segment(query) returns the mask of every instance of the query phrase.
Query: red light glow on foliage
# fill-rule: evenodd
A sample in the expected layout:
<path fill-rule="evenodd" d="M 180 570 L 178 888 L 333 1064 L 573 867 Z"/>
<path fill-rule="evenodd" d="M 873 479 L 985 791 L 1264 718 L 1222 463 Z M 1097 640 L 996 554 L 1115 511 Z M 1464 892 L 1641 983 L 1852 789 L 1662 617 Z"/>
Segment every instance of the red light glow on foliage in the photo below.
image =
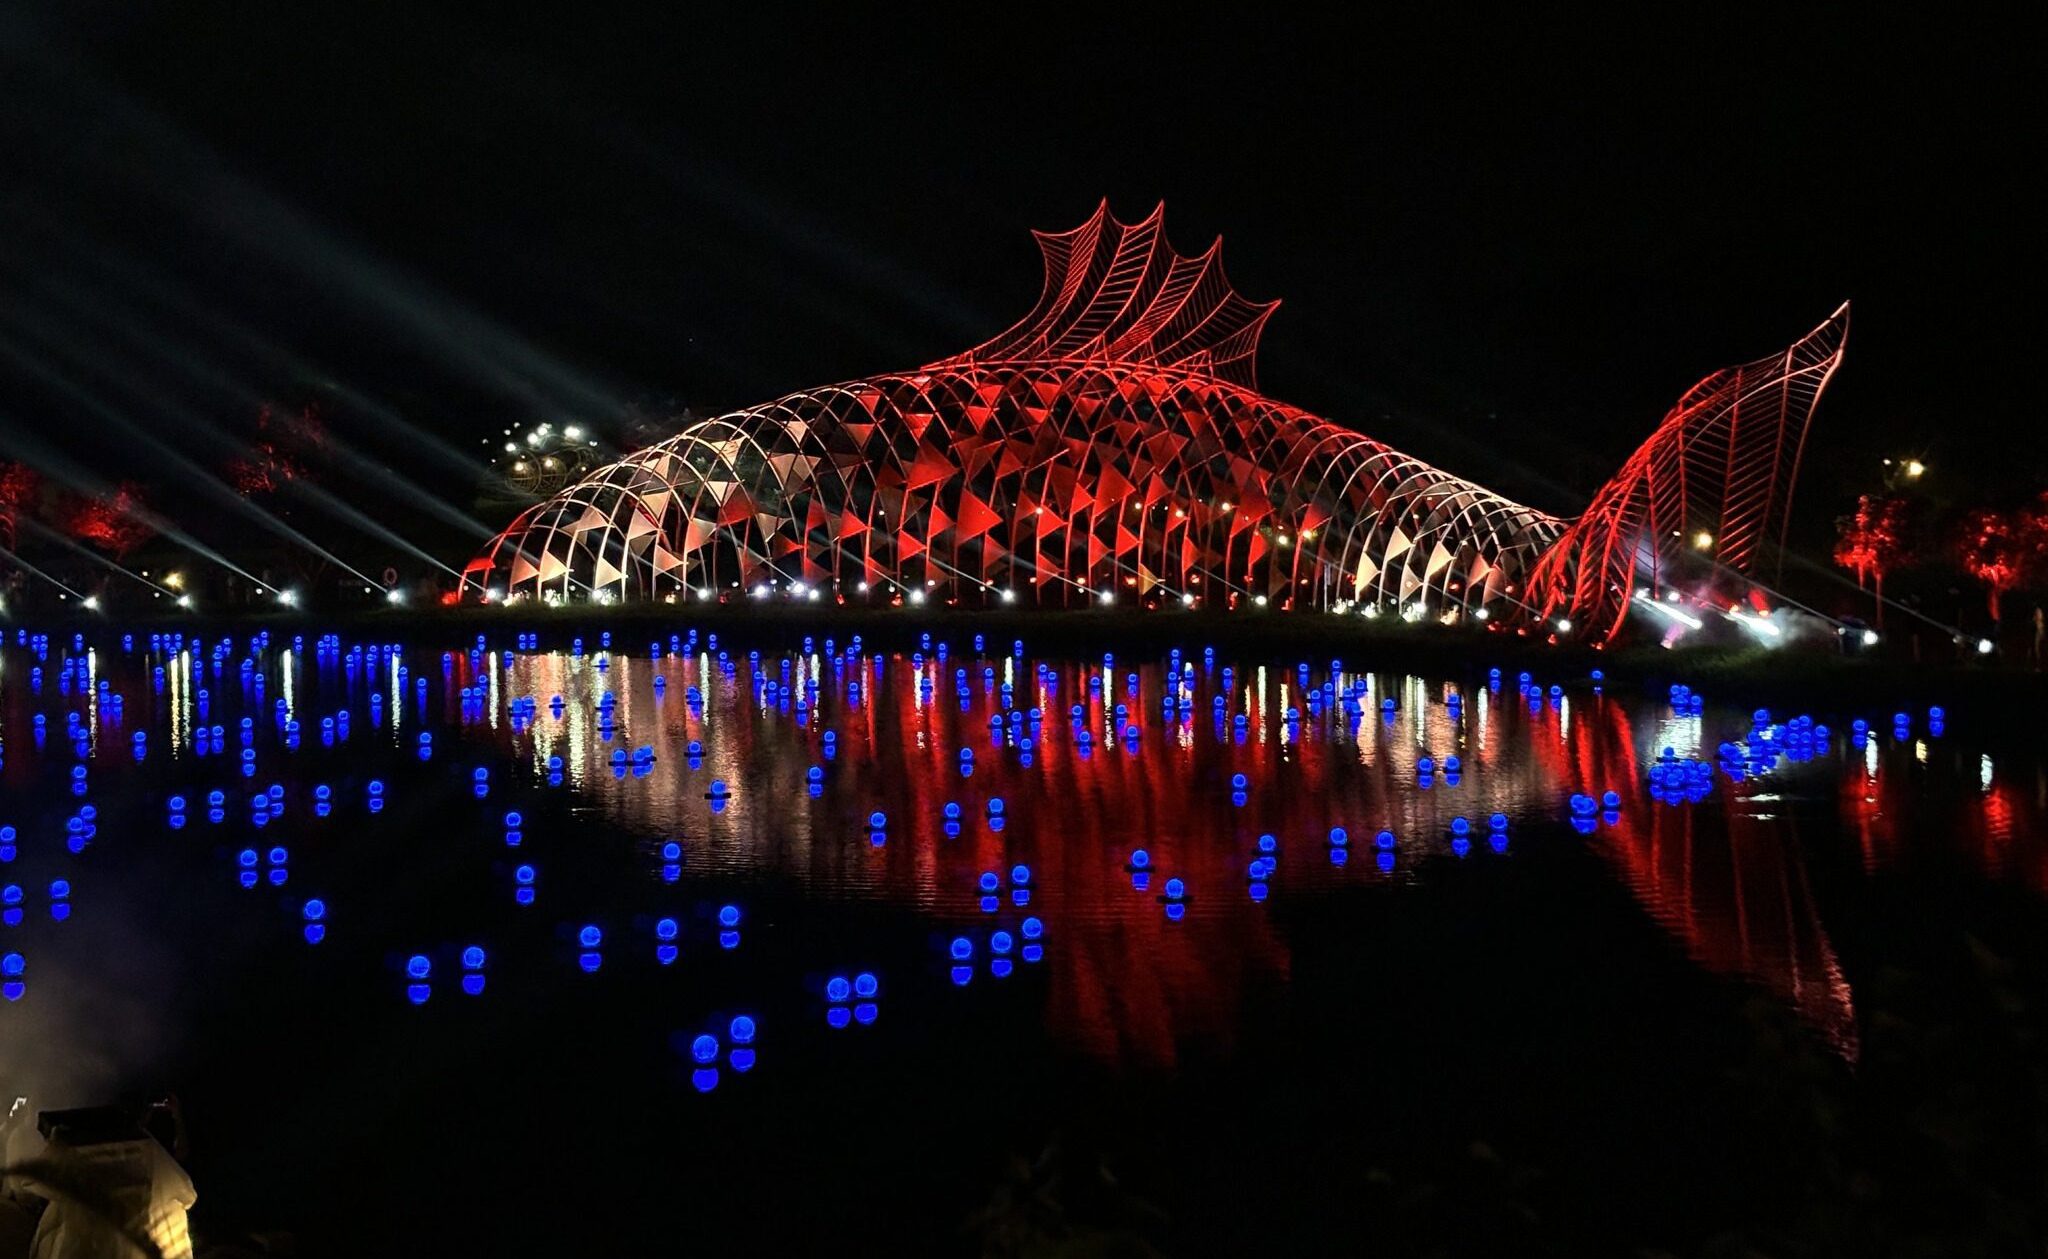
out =
<path fill-rule="evenodd" d="M 1994 622 L 2001 620 L 2000 598 L 2039 571 L 2044 557 L 2048 555 L 2048 497 L 2041 504 L 2013 511 L 1979 509 L 1966 516 L 1961 527 L 1959 559 L 1966 572 L 1987 586 L 1988 609 Z"/>
<path fill-rule="evenodd" d="M 1832 555 L 1836 564 L 1856 573 L 1859 587 L 1873 583 L 1877 602 L 1877 620 L 1882 623 L 1884 576 L 1904 563 L 1907 555 L 1906 543 L 1907 503 L 1898 497 L 1859 496 L 1857 511 L 1837 521 L 1837 542 Z"/>
<path fill-rule="evenodd" d="M 244 496 L 275 492 L 285 484 L 310 478 L 305 456 L 325 445 L 325 428 L 315 407 L 306 406 L 295 420 L 280 420 L 272 406 L 266 404 L 257 412 L 256 433 L 246 453 L 230 458 L 223 467 L 228 482 Z"/>
<path fill-rule="evenodd" d="M 141 493 L 136 484 L 124 482 L 112 491 L 95 497 L 73 499 L 64 520 L 64 528 L 74 539 L 91 544 L 119 559 L 125 556 L 155 533 L 155 529 L 137 516 L 145 509 Z"/>
<path fill-rule="evenodd" d="M 18 520 L 24 511 L 33 506 L 41 481 L 34 470 L 23 464 L 9 461 L 0 461 L 0 543 L 12 550 L 16 545 Z"/>

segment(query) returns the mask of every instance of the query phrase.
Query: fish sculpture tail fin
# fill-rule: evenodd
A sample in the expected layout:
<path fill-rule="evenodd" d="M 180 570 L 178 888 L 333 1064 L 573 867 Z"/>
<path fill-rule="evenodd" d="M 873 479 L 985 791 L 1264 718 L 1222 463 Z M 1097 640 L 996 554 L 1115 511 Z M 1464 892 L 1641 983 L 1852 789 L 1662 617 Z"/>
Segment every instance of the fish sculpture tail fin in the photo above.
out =
<path fill-rule="evenodd" d="M 1685 393 L 1652 435 L 1595 495 L 1586 511 L 1538 558 L 1529 575 L 1527 604 L 1548 619 L 1567 615 L 1579 621 L 1583 633 L 1612 640 L 1640 583 L 1668 580 L 1681 566 L 1708 559 L 1717 569 L 1750 573 L 1766 543 L 1782 545 L 1806 433 L 1819 397 L 1842 360 L 1849 325 L 1850 306 L 1845 302 L 1819 326 L 1777 355 L 1712 373 Z"/>

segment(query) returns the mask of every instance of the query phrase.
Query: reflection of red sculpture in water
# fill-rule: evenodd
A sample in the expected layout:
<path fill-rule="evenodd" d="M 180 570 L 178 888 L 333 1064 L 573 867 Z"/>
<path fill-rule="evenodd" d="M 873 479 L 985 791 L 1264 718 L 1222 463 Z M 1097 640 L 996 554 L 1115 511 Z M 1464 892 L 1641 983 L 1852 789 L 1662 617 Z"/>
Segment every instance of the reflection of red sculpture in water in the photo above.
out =
<path fill-rule="evenodd" d="M 1612 788 L 1622 796 L 1621 820 L 1589 837 L 1596 850 L 1612 864 L 1647 912 L 1681 944 L 1690 959 L 1710 971 L 1755 982 L 1793 1008 L 1840 1052 L 1853 1059 L 1858 1045 L 1852 995 L 1818 915 L 1791 819 L 1762 813 L 1723 778 L 1716 786 L 1721 808 L 1705 814 L 1697 806 L 1660 804 L 1648 797 L 1646 768 L 1637 759 L 1637 737 L 1621 704 L 1597 698 L 1574 706 L 1568 741 L 1555 721 L 1536 727 L 1528 741 L 1548 778 L 1596 795 Z"/>
<path fill-rule="evenodd" d="M 1851 754 L 1856 761 L 1845 768 L 1840 789 L 1841 811 L 1851 834 L 1861 846 L 1864 867 L 1871 872 L 1906 868 L 1935 854 L 1925 839 L 1949 840 L 1955 850 L 1941 857 L 1957 856 L 1989 878 L 2017 880 L 2037 895 L 2048 896 L 2048 762 L 2032 758 L 2001 759 L 1921 734 L 1902 741 L 1873 735 L 1872 746 Z M 1909 848 L 1908 836 L 1921 843 Z"/>
<path fill-rule="evenodd" d="M 1061 663 L 1051 689 L 1022 661 L 871 659 L 849 666 L 763 659 L 762 674 L 800 694 L 816 667 L 818 712 L 799 726 L 793 706 L 764 702 L 743 659 L 730 680 L 702 657 L 652 660 L 619 654 L 605 675 L 558 657 L 522 657 L 511 693 L 569 696 L 565 721 L 540 720 L 531 735 L 534 760 L 563 755 L 568 777 L 636 830 L 684 840 L 691 869 L 780 875 L 848 897 L 906 905 L 977 942 L 975 986 L 1041 976 L 1049 1028 L 1101 1060 L 1159 1067 L 1211 1046 L 1227 1051 L 1247 996 L 1288 982 L 1294 959 L 1270 908 L 1248 898 L 1246 869 L 1262 832 L 1281 842 L 1273 899 L 1412 878 L 1423 861 L 1448 855 L 1451 819 L 1466 816 L 1482 851 L 1486 815 L 1500 810 L 1520 829 L 1552 826 L 1572 791 L 1621 793 L 1621 820 L 1586 839 L 1698 966 L 1755 984 L 1789 1004 L 1845 1054 L 1857 1043 L 1850 994 L 1818 916 L 1789 820 L 1757 814 L 1753 792 L 1722 784 L 1710 804 L 1658 805 L 1646 799 L 1646 766 L 1664 740 L 1697 737 L 1697 726 L 1644 726 L 1621 701 L 1580 694 L 1530 707 L 1513 692 L 1468 692 L 1454 722 L 1441 684 L 1378 678 L 1360 722 L 1307 713 L 1298 732 L 1283 717 L 1306 702 L 1290 670 L 1252 668 L 1234 676 L 1220 738 L 1212 707 L 1220 669 L 1197 680 L 1191 721 L 1162 718 L 1160 669 L 1140 664 L 1138 693 L 1127 691 L 1128 665 L 1109 673 Z M 985 969 L 987 932 L 1016 929 L 1027 912 L 1047 924 L 1043 969 L 998 982 Z M 991 738 L 990 718 L 1003 714 L 995 684 L 1013 683 L 1016 707 L 1043 710 L 1030 768 Z M 645 742 L 660 750 L 646 778 L 615 779 L 608 770 L 611 751 Z M 1415 767 L 1422 756 L 1462 758 L 1462 783 L 1418 788 Z M 1166 878 L 1183 877 L 1194 898 L 1183 921 L 1168 921 L 1158 898 Z M 615 693 L 616 738 L 599 739 L 589 716 L 595 690 Z M 1384 826 L 1400 836 L 1393 875 L 1377 870 L 1371 838 Z M 1117 741 L 1113 708 L 1122 702 L 1143 732 L 1135 756 Z M 992 870 L 1003 880 L 1000 912 L 980 913 L 976 877 Z M 703 792 L 713 776 L 745 786 L 721 812 L 709 812 Z M 1010 904 L 1008 871 L 1021 862 L 1032 869 L 1029 907 Z M 1138 846 L 1152 855 L 1152 886 L 1137 890 L 1124 863 Z M 1351 861 L 1333 867 L 1323 841 L 1333 825 L 1350 831 Z M 1084 753 L 1068 710 L 1079 702 L 1094 745 Z M 704 765 L 692 772 L 679 751 L 692 738 L 704 742 Z M 885 811 L 887 843 L 870 845 L 867 818 Z M 829 765 L 819 796 L 808 794 L 809 766 Z M 944 834 L 946 804 L 960 805 L 958 837 Z M 956 698 L 954 670 L 969 668 L 969 699 Z M 989 801 L 1003 798 L 1005 827 L 991 827 Z M 1249 781 L 1245 804 L 1230 799 L 1235 773 Z M 1242 744 L 1228 726 L 1239 712 L 1248 718 Z M 705 695 L 699 713 L 684 701 L 691 685 Z M 962 748 L 973 751 L 973 775 L 960 774 Z M 836 732 L 836 756 L 823 755 L 824 731 Z M 653 674 L 667 676 L 666 698 L 652 694 Z M 1826 772 L 1860 776 L 1853 763 Z"/>
<path fill-rule="evenodd" d="M 1601 850 L 1614 860 L 1647 910 L 1683 944 L 1689 956 L 1708 969 L 1753 980 L 1786 1002 L 1841 1052 L 1854 1059 L 1858 1041 L 1851 992 L 1820 920 L 1793 829 L 1769 825 L 1742 802 L 1732 802 L 1723 827 L 1708 824 L 1691 808 L 1650 805 L 1649 825 L 1617 827 Z"/>

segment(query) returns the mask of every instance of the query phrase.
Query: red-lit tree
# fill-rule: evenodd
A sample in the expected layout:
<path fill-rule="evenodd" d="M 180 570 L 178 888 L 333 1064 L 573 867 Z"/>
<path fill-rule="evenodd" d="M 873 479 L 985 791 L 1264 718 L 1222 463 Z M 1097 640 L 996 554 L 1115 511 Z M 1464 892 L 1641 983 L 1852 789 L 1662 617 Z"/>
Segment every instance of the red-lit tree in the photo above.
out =
<path fill-rule="evenodd" d="M 227 480 L 243 495 L 275 493 L 287 483 L 311 479 L 310 461 L 326 446 L 325 427 L 316 407 L 308 405 L 295 416 L 286 415 L 267 403 L 257 413 L 254 432 L 245 451 L 227 460 L 223 470 Z"/>
<path fill-rule="evenodd" d="M 0 461 L 0 544 L 11 550 L 17 546 L 17 524 L 21 515 L 32 507 L 37 494 L 40 479 L 34 470 L 18 462 Z"/>
<path fill-rule="evenodd" d="M 155 529 L 142 518 L 145 506 L 139 487 L 128 481 L 99 496 L 73 498 L 63 513 L 62 526 L 73 538 L 96 546 L 118 559 L 123 558 L 155 533 Z"/>
<path fill-rule="evenodd" d="M 1832 556 L 1838 565 L 1856 573 L 1859 588 L 1874 584 L 1877 623 L 1882 627 L 1883 607 L 1883 581 L 1887 572 L 1894 571 L 1907 559 L 1906 533 L 1907 503 L 1899 497 L 1859 496 L 1857 511 L 1836 521 L 1838 539 Z"/>
<path fill-rule="evenodd" d="M 1989 611 L 1995 625 L 2001 620 L 2000 598 L 2025 581 L 2038 562 L 2043 532 L 2036 509 L 2005 512 L 1982 508 L 1969 513 L 1962 521 L 1958 549 L 1963 569 L 1987 586 Z"/>

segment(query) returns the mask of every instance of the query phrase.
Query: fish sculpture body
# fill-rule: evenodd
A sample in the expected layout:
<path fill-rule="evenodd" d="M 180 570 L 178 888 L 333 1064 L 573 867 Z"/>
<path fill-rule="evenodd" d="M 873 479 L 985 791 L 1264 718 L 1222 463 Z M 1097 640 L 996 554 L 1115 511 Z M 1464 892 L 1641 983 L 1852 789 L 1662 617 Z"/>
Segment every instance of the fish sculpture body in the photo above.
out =
<path fill-rule="evenodd" d="M 1688 571 L 1745 572 L 1782 535 L 1807 427 L 1821 391 L 1841 361 L 1848 306 L 1779 355 L 1715 373 L 1694 386 L 1576 519 L 1521 505 L 1345 427 L 1259 393 L 1254 373 L 1258 339 L 1277 304 L 1247 302 L 1225 278 L 1218 244 L 1190 258 L 1167 245 L 1161 208 L 1134 225 L 1112 219 L 1105 205 L 1076 230 L 1036 234 L 1046 268 L 1043 294 L 1027 317 L 981 346 L 921 368 L 811 389 L 704 421 L 602 468 L 524 512 L 465 569 L 464 593 L 489 599 L 688 599 L 763 588 L 832 598 L 1086 606 L 1109 600 L 1233 607 L 1264 606 L 1486 621 L 1521 633 L 1615 635 L 1635 599 Z"/>

